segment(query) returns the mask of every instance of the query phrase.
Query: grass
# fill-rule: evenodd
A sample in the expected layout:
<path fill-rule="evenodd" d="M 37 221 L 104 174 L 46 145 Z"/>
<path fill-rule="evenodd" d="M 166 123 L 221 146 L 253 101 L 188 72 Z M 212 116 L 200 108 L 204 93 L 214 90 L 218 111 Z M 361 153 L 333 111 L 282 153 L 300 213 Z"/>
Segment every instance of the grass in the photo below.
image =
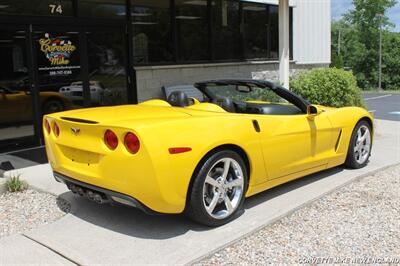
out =
<path fill-rule="evenodd" d="M 28 187 L 26 182 L 25 182 L 20 179 L 20 175 L 16 175 L 9 178 L 6 182 L 7 190 L 10 192 L 19 192 L 24 190 Z"/>

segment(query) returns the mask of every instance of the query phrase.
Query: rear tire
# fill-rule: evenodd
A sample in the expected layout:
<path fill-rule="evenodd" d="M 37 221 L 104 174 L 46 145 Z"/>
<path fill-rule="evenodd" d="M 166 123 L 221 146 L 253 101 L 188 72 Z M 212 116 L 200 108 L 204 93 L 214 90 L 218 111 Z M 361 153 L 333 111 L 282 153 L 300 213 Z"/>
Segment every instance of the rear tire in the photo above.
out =
<path fill-rule="evenodd" d="M 372 143 L 371 128 L 370 124 L 366 121 L 362 119 L 355 127 L 352 134 L 349 145 L 346 159 L 345 164 L 348 168 L 358 169 L 364 167 L 368 162 L 371 153 Z"/>
<path fill-rule="evenodd" d="M 186 212 L 190 219 L 207 226 L 214 227 L 223 225 L 238 217 L 242 210 L 244 200 L 248 182 L 248 177 L 245 165 L 240 155 L 230 150 L 222 150 L 211 155 L 204 161 L 195 175 L 190 194 L 188 198 L 188 204 Z"/>

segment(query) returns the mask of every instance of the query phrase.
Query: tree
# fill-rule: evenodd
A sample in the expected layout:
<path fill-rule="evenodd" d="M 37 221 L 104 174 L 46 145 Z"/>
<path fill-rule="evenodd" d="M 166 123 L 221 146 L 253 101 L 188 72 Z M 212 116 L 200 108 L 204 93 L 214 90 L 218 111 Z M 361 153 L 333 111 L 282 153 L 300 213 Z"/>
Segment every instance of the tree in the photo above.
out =
<path fill-rule="evenodd" d="M 353 0 L 354 9 L 344 15 L 344 19 L 338 22 L 334 27 L 343 27 L 343 39 L 344 43 L 341 43 L 344 49 L 343 54 L 345 66 L 351 67 L 356 75 L 359 86 L 365 89 L 372 88 L 376 88 L 378 81 L 379 32 L 381 24 L 385 31 L 392 26 L 387 16 L 384 15 L 386 10 L 396 4 L 396 0 Z"/>
<path fill-rule="evenodd" d="M 353 68 L 356 60 L 365 53 L 365 47 L 359 40 L 359 39 L 354 37 L 357 33 L 356 27 L 349 22 L 343 19 L 337 21 L 333 21 L 331 26 L 332 32 L 332 53 L 336 54 L 337 56 L 342 58 L 343 66 Z M 340 31 L 340 55 L 338 49 L 339 33 Z M 335 60 L 334 55 L 331 61 Z"/>
<path fill-rule="evenodd" d="M 383 36 L 383 45 L 385 49 L 383 49 L 383 60 L 384 64 L 383 73 L 384 73 L 382 82 L 385 89 L 394 90 L 400 90 L 400 33 L 392 32 L 385 32 Z"/>
<path fill-rule="evenodd" d="M 337 53 L 333 52 L 331 56 L 331 62 L 330 67 L 334 68 L 343 69 L 344 67 L 343 58 L 341 54 L 338 55 Z"/>

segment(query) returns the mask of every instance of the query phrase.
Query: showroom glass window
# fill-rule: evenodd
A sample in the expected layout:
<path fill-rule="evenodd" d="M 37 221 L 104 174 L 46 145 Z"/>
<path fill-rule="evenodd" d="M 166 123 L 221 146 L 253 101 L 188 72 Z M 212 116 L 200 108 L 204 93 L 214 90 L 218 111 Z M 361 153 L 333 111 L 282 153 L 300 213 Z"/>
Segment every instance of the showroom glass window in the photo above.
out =
<path fill-rule="evenodd" d="M 4 14 L 11 15 L 28 15 L 51 16 L 73 16 L 73 9 L 72 0 L 2 0 L 0 3 L 0 15 Z"/>
<path fill-rule="evenodd" d="M 133 0 L 132 3 L 131 12 L 133 32 L 133 44 L 134 64 L 144 64 L 170 62 L 174 60 L 171 37 L 170 8 L 170 1 L 168 0 L 153 1 L 143 0 Z"/>
<path fill-rule="evenodd" d="M 111 1 L 97 0 L 79 0 L 78 3 L 79 16 L 84 17 L 98 18 L 111 19 L 126 19 L 126 0 L 115 0 Z"/>
<path fill-rule="evenodd" d="M 268 57 L 267 46 L 267 33 L 268 25 L 267 27 L 268 19 L 267 6 L 262 4 L 252 3 L 242 3 L 242 33 L 244 45 L 244 55 L 246 59 L 260 59 Z"/>
<path fill-rule="evenodd" d="M 269 12 L 269 33 L 268 40 L 270 49 L 268 58 L 273 59 L 278 59 L 279 57 L 279 12 L 278 6 L 274 6 L 270 5 L 268 8 Z"/>
<path fill-rule="evenodd" d="M 268 5 L 268 47 L 269 52 L 268 55 L 268 59 L 277 60 L 279 59 L 279 10 L 278 6 L 274 5 Z M 292 59 L 293 44 L 292 40 L 293 34 L 292 36 L 293 26 L 293 9 L 294 8 L 290 7 L 290 22 L 289 26 L 290 50 L 290 58 Z"/>
<path fill-rule="evenodd" d="M 91 106 L 100 106 L 126 104 L 127 102 L 127 92 L 126 81 L 125 64 L 126 52 L 125 47 L 120 44 L 124 43 L 123 36 L 123 31 L 111 29 L 104 29 L 100 31 L 93 31 L 87 32 L 88 48 L 89 85 L 90 89 L 90 94 Z"/>
<path fill-rule="evenodd" d="M 240 23 L 239 2 L 231 0 L 212 0 L 212 25 L 213 43 L 214 52 L 213 50 L 214 59 L 219 60 L 226 60 L 239 59 L 241 58 L 240 35 Z"/>
<path fill-rule="evenodd" d="M 178 50 L 178 61 L 189 61 L 189 62 L 205 60 L 209 59 L 208 38 L 207 0 L 175 0 L 175 10 L 176 38 Z"/>

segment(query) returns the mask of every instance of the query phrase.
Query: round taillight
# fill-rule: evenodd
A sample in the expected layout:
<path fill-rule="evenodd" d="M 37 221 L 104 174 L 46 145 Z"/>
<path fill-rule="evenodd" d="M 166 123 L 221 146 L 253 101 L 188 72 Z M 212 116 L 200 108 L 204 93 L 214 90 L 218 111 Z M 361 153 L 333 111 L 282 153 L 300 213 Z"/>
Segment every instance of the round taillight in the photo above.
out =
<path fill-rule="evenodd" d="M 116 134 L 112 131 L 107 129 L 104 135 L 104 141 L 106 145 L 107 145 L 109 149 L 114 150 L 117 148 L 118 144 L 118 138 Z"/>
<path fill-rule="evenodd" d="M 50 124 L 46 118 L 44 124 L 45 124 L 45 128 L 48 134 L 50 134 L 51 130 Z"/>
<path fill-rule="evenodd" d="M 139 151 L 140 147 L 140 142 L 138 138 L 134 133 L 129 132 L 125 135 L 124 142 L 126 148 L 130 153 L 135 154 Z"/>
<path fill-rule="evenodd" d="M 58 125 L 56 125 L 58 124 L 54 122 L 53 129 L 55 136 L 58 137 L 60 133 L 60 130 Z"/>

